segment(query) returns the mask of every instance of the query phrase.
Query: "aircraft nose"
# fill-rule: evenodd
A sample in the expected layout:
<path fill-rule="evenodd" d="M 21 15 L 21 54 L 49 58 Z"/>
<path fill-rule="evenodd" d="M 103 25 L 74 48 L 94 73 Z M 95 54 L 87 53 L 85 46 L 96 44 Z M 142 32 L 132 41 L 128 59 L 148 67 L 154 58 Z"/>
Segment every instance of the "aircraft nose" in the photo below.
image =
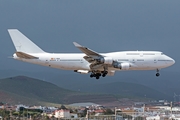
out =
<path fill-rule="evenodd" d="M 169 57 L 170 65 L 171 65 L 175 64 L 175 60 Z"/>
<path fill-rule="evenodd" d="M 175 60 L 171 58 L 172 60 L 172 64 L 175 64 Z"/>

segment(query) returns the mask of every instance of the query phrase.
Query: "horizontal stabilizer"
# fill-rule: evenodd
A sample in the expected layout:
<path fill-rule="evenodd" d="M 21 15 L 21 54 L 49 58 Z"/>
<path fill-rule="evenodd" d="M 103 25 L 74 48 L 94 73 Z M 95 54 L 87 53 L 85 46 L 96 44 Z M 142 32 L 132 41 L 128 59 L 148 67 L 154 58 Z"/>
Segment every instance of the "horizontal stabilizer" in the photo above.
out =
<path fill-rule="evenodd" d="M 30 59 L 39 59 L 39 58 L 25 53 L 21 52 L 16 52 L 16 54 L 19 58 Z"/>

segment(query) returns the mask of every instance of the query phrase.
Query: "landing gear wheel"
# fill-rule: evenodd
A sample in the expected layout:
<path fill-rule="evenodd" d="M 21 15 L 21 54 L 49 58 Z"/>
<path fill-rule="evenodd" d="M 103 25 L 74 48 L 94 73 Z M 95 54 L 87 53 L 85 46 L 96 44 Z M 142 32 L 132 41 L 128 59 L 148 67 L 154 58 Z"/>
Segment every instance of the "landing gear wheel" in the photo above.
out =
<path fill-rule="evenodd" d="M 104 71 L 102 75 L 102 77 L 104 77 L 109 73 L 106 71 Z"/>
<path fill-rule="evenodd" d="M 99 73 L 95 72 L 92 72 L 90 75 L 91 78 L 95 77 L 97 79 L 101 78 L 99 77 L 102 76 L 102 74 L 98 72 Z"/>
<path fill-rule="evenodd" d="M 101 73 L 98 73 L 97 76 L 101 76 Z"/>
<path fill-rule="evenodd" d="M 90 76 L 91 78 L 95 76 L 93 75 L 92 73 Z"/>
<path fill-rule="evenodd" d="M 99 79 L 100 77 L 101 76 L 96 76 L 96 79 Z"/>
<path fill-rule="evenodd" d="M 160 77 L 160 73 L 156 73 L 157 78 L 159 75 Z"/>
<path fill-rule="evenodd" d="M 102 77 L 105 77 L 106 75 L 107 74 L 102 74 Z"/>

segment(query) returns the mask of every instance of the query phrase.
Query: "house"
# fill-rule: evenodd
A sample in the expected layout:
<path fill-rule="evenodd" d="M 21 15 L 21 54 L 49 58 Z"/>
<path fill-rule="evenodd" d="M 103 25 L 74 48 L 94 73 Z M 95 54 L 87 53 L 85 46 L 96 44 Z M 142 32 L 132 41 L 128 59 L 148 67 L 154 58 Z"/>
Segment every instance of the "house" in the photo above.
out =
<path fill-rule="evenodd" d="M 103 114 L 104 112 L 104 110 L 102 110 L 98 109 L 100 110 L 95 110 L 94 113 L 97 114 Z"/>
<path fill-rule="evenodd" d="M 71 116 L 70 111 L 65 109 L 60 109 L 62 110 L 56 110 L 55 113 L 54 117 L 57 118 L 71 118 Z"/>

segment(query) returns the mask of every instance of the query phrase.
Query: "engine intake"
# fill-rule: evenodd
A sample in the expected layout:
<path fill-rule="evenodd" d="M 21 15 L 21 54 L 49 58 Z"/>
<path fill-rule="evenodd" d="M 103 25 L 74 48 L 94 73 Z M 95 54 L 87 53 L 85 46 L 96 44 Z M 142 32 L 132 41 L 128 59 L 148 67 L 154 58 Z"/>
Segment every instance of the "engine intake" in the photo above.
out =
<path fill-rule="evenodd" d="M 113 63 L 113 59 L 110 57 L 104 57 L 102 58 L 101 58 L 97 60 L 98 62 L 110 65 L 114 64 Z"/>
<path fill-rule="evenodd" d="M 130 66 L 130 64 L 128 63 L 115 63 L 114 66 L 114 68 L 118 68 L 122 70 L 128 70 Z"/>

